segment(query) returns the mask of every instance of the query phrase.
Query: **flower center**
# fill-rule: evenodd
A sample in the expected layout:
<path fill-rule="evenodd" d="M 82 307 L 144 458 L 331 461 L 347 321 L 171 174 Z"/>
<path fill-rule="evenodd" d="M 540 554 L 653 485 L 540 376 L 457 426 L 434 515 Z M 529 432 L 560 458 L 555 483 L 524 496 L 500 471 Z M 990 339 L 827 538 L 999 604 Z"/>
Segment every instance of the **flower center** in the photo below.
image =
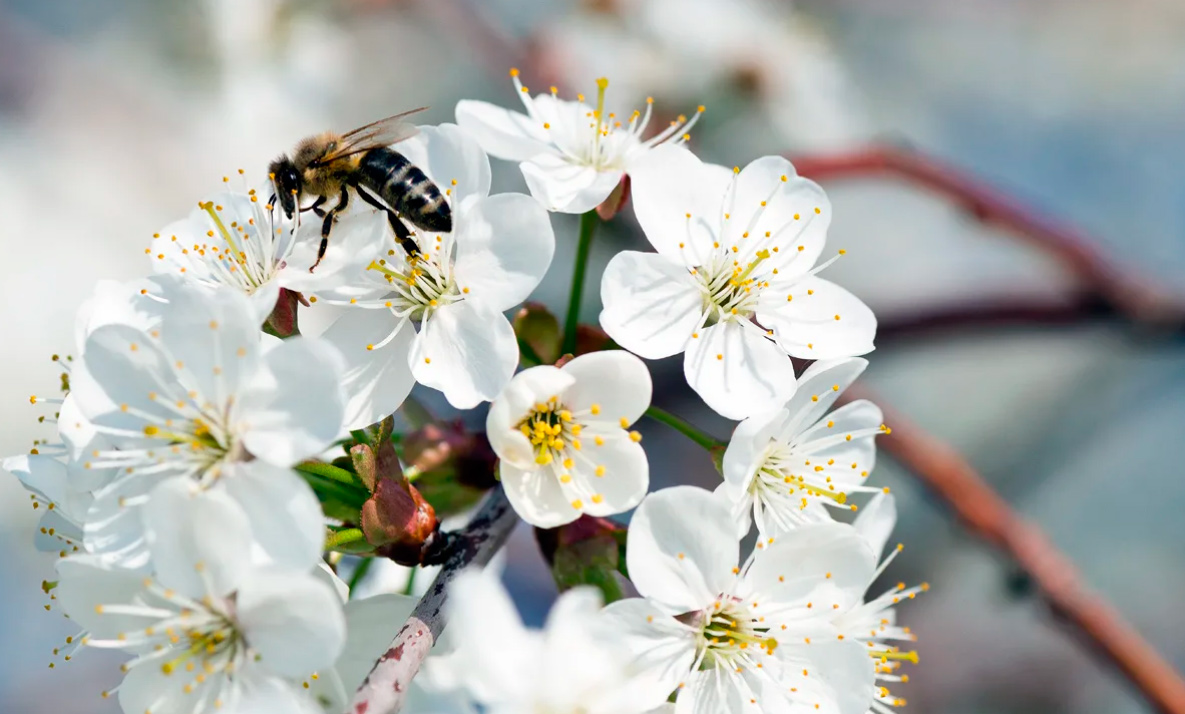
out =
<path fill-rule="evenodd" d="M 405 266 L 393 266 L 384 259 L 372 261 L 368 268 L 381 274 L 392 289 L 392 293 L 388 295 L 384 305 L 400 317 L 408 317 L 419 321 L 439 307 L 464 299 L 464 292 L 454 280 L 451 265 L 443 265 L 434 257 L 415 254 L 408 257 Z"/>
<path fill-rule="evenodd" d="M 537 464 L 545 466 L 557 461 L 564 461 L 568 447 L 580 450 L 579 436 L 583 427 L 573 420 L 573 415 L 553 396 L 547 402 L 535 404 L 535 408 L 518 426 L 519 430 L 531 442 Z"/>
<path fill-rule="evenodd" d="M 724 667 L 734 669 L 756 665 L 756 658 L 762 654 L 772 655 L 779 642 L 769 635 L 769 628 L 759 625 L 760 621 L 740 602 L 718 602 L 715 608 L 704 615 L 698 642 L 697 651 L 701 669 Z"/>
<path fill-rule="evenodd" d="M 769 286 L 761 273 L 754 274 L 759 265 L 770 257 L 769 250 L 761 250 L 750 262 L 743 264 L 737 260 L 727 257 L 727 253 L 718 255 L 710 264 L 692 269 L 692 273 L 698 281 L 702 296 L 702 309 L 706 326 L 730 320 L 747 320 L 754 314 L 761 290 Z"/>
<path fill-rule="evenodd" d="M 635 110 L 625 123 L 614 114 L 605 112 L 605 96 L 609 81 L 606 77 L 597 79 L 597 101 L 595 109 L 584 110 L 584 115 L 564 111 L 571 103 L 559 101 L 557 87 L 550 87 L 552 96 L 557 99 L 548 106 L 539 105 L 519 79 L 519 70 L 511 68 L 510 75 L 529 117 L 545 130 L 552 144 L 569 163 L 591 167 L 599 171 L 623 171 L 628 155 L 639 148 L 649 148 L 672 141 L 679 143 L 685 142 L 689 137 L 688 133 L 704 110 L 702 105 L 691 119 L 682 114 L 665 129 L 649 139 L 642 139 L 652 114 L 652 99 L 648 98 L 645 113 Z M 577 94 L 578 107 L 583 106 L 585 95 Z"/>

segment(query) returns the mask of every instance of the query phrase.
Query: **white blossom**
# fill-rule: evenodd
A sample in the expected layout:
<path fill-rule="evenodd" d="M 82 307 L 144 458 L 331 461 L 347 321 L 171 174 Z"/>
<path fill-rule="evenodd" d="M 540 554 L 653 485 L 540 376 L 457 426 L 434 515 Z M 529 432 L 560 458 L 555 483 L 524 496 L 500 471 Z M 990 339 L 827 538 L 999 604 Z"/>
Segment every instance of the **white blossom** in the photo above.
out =
<path fill-rule="evenodd" d="M 490 172 L 488 159 L 477 143 L 454 125 L 421 128 L 418 135 L 395 146 L 445 192 L 455 222 L 452 234 L 415 232 L 416 254 L 410 256 L 395 238 L 383 212 L 357 207 L 342 218 L 333 236 L 361 230 L 374 238 L 364 243 L 382 248 L 356 253 L 350 288 L 321 292 L 309 299 L 353 307 L 322 335 L 341 349 L 348 365 L 344 380 L 350 396 L 345 424 L 354 429 L 378 421 L 398 408 L 416 381 L 443 392 L 453 407 L 467 409 L 494 398 L 511 378 L 519 358 L 516 336 L 503 312 L 521 303 L 542 280 L 554 252 L 554 236 L 546 211 L 521 193 L 489 196 Z"/>
<path fill-rule="evenodd" d="M 608 78 L 597 79 L 597 102 L 595 108 L 586 104 L 582 94 L 574 102 L 560 99 L 556 88 L 533 97 L 521 83 L 518 70 L 512 69 L 510 74 L 526 113 L 515 112 L 486 102 L 463 100 L 456 107 L 457 123 L 476 137 L 486 152 L 499 158 L 520 162 L 520 168 L 532 194 L 550 210 L 566 213 L 585 213 L 605 201 L 635 164 L 653 148 L 666 143 L 682 143 L 704 109 L 700 107 L 690 119 L 682 115 L 653 137 L 643 138 L 652 116 L 652 98 L 647 100 L 645 112 L 635 110 L 625 119 L 612 112 L 606 112 L 605 100 Z"/>
<path fill-rule="evenodd" d="M 822 252 L 831 215 L 826 195 L 814 182 L 796 176 L 792 164 L 778 156 L 757 159 L 742 170 L 706 164 L 681 147 L 661 147 L 633 170 L 633 202 L 637 218 L 657 253 L 621 252 L 611 260 L 603 275 L 601 326 L 618 344 L 646 358 L 655 359 L 684 353 L 684 372 L 689 383 L 711 408 L 727 418 L 739 419 L 778 408 L 795 393 L 794 369 L 788 356 L 816 360 L 859 355 L 872 350 L 876 321 L 870 310 L 851 293 L 815 275 L 838 257 L 814 265 Z"/>
<path fill-rule="evenodd" d="M 877 679 L 881 684 L 877 687 L 871 709 L 875 714 L 890 714 L 890 707 L 905 705 L 905 700 L 891 692 L 889 685 L 909 681 L 909 676 L 900 671 L 904 663 L 918 664 L 918 651 L 902 649 L 900 642 L 915 642 L 917 638 L 908 627 L 897 624 L 896 606 L 904 600 L 914 599 L 917 594 L 930 590 L 927 582 L 910 588 L 903 583 L 898 583 L 880 595 L 860 602 L 834 619 L 836 629 L 853 640 L 863 643 L 866 653 L 874 662 Z M 891 495 L 879 494 L 873 498 L 853 524 L 873 552 L 880 556 L 883 552 L 896 520 L 895 502 Z M 903 545 L 898 543 L 882 561 L 867 584 L 869 588 L 903 549 Z"/>
<path fill-rule="evenodd" d="M 266 350 L 247 296 L 225 288 L 213 290 L 169 280 L 159 292 L 139 296 L 161 308 L 160 319 L 147 330 L 122 324 L 103 324 L 87 336 L 83 358 L 76 363 L 72 395 L 82 419 L 66 423 L 79 426 L 88 421 L 107 444 L 78 455 L 83 469 L 102 475 L 86 519 L 87 550 L 104 553 L 116 547 L 127 554 L 144 552 L 142 508 L 152 509 L 153 487 L 176 478 L 195 490 L 224 489 L 250 513 L 254 536 L 270 558 L 297 567 L 309 567 L 320 554 L 323 536 L 320 504 L 310 488 L 289 467 L 326 449 L 340 433 L 343 410 L 340 357 L 330 345 L 313 339 L 293 338 Z"/>
<path fill-rule="evenodd" d="M 622 645 L 600 622 L 601 598 L 597 591 L 587 586 L 564 592 L 552 607 L 543 630 L 527 630 L 506 591 L 493 573 L 469 571 L 456 578 L 450 589 L 451 626 L 464 635 L 446 664 L 455 675 L 455 680 L 485 711 L 502 713 L 537 712 L 552 714 L 642 714 L 650 711 L 662 701 L 649 699 L 639 686 Z"/>
<path fill-rule="evenodd" d="M 157 487 L 157 506 L 148 528 L 156 577 L 145 579 L 131 571 L 102 565 L 89 556 L 69 557 L 58 562 L 58 599 L 66 614 L 85 629 L 79 640 L 83 647 L 123 649 L 136 656 L 123 667 L 127 675 L 116 691 L 126 714 L 200 714 L 216 711 L 317 711 L 294 682 L 332 664 L 343 646 L 345 627 L 340 605 L 332 589 L 307 572 L 255 565 L 250 553 L 253 528 L 247 511 L 225 493 L 216 491 L 195 493 L 183 482 L 171 481 Z"/>
<path fill-rule="evenodd" d="M 830 619 L 857 603 L 875 568 L 874 555 L 852 526 L 835 523 L 809 525 L 780 537 L 761 540 L 753 554 L 738 567 L 739 543 L 735 524 L 726 506 L 708 491 L 680 485 L 651 494 L 640 504 L 631 522 L 627 546 L 627 564 L 630 577 L 642 597 L 617 601 L 606 608 L 607 626 L 627 636 L 635 662 L 643 668 L 652 692 L 662 699 L 677 689 L 676 712 L 757 712 L 818 711 L 827 714 L 864 714 L 873 696 L 873 664 L 861 645 L 837 632 Z"/>
<path fill-rule="evenodd" d="M 227 286 L 248 296 L 258 324 L 262 323 L 275 308 L 280 288 L 305 291 L 338 287 L 346 280 L 341 270 L 349 265 L 349 257 L 366 247 L 358 244 L 360 234 L 332 235 L 325 257 L 314 272 L 310 272 L 320 243 L 320 220 L 309 221 L 300 227 L 283 219 L 279 211 L 267 203 L 269 188 L 259 190 L 252 188 L 241 191 L 223 191 L 200 201 L 188 217 L 169 224 L 153 235 L 153 240 L 145 252 L 150 255 L 154 271 L 208 287 Z"/>
<path fill-rule="evenodd" d="M 621 350 L 590 353 L 573 359 L 560 368 L 544 365 L 521 371 L 491 405 L 486 424 L 487 437 L 500 460 L 500 479 L 511 503 L 522 518 L 535 526 L 549 528 L 573 521 L 581 515 L 606 516 L 632 509 L 645 495 L 649 482 L 649 466 L 637 432 L 627 430 L 649 407 L 652 388 L 649 372 L 641 360 Z"/>
<path fill-rule="evenodd" d="M 795 395 L 779 410 L 746 418 L 736 428 L 722 459 L 724 482 L 717 491 L 729 502 L 742 535 L 747 533 L 754 519 L 760 534 L 777 535 L 803 524 L 832 521 L 831 508 L 857 509 L 847 501 L 852 493 L 880 491 L 863 484 L 875 465 L 875 435 L 887 432 L 880 409 L 866 400 L 855 401 L 827 414 L 828 410 L 847 387 L 862 373 L 868 363 L 860 357 L 835 360 L 822 360 L 811 365 L 801 376 Z"/>

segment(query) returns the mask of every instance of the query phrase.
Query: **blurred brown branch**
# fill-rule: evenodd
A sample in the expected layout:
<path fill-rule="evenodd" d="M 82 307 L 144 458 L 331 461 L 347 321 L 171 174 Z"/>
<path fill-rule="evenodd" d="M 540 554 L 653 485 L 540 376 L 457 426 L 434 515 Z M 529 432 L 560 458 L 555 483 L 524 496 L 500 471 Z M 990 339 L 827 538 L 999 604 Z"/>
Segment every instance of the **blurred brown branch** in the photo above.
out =
<path fill-rule="evenodd" d="M 449 547 L 449 553 L 438 575 L 388 649 L 379 659 L 354 696 L 347 714 L 394 714 L 400 711 L 407 697 L 408 687 L 445 628 L 444 612 L 449 584 L 462 571 L 471 565 L 485 566 L 506 541 L 518 520 L 500 485 L 492 490 L 464 530 L 451 534 L 454 540 Z"/>
<path fill-rule="evenodd" d="M 1070 326 L 1119 320 L 1112 306 L 1096 295 L 1083 294 L 1069 299 L 1027 297 L 995 302 L 987 302 L 920 309 L 908 314 L 892 315 L 879 321 L 877 332 L 878 343 L 883 345 L 899 339 L 948 333 L 972 329 L 992 328 Z"/>
<path fill-rule="evenodd" d="M 1044 217 L 1002 192 L 951 166 L 918 153 L 891 147 L 874 147 L 850 153 L 790 157 L 801 175 L 817 180 L 879 176 L 895 176 L 935 192 L 958 205 L 982 222 L 1009 230 L 1018 237 L 1054 255 L 1083 282 L 1087 293 L 1085 300 L 1095 295 L 1119 313 L 1139 323 L 1179 327 L 1185 320 L 1185 300 L 1155 286 L 1135 275 L 1116 267 L 1095 248 L 1099 243 L 1072 226 Z"/>
<path fill-rule="evenodd" d="M 1039 529 L 1016 514 L 953 448 L 931 435 L 899 413 L 885 408 L 885 421 L 893 431 L 879 440 L 877 445 L 914 474 L 952 509 L 960 521 L 976 536 L 1000 549 L 1031 578 L 1054 613 L 1060 616 L 1108 662 L 1124 673 L 1159 713 L 1185 714 L 1185 680 L 1135 631 L 1109 603 L 1086 588 L 1073 565 Z M 842 402 L 869 397 L 884 408 L 883 401 L 869 395 L 867 391 L 856 385 L 843 394 Z"/>

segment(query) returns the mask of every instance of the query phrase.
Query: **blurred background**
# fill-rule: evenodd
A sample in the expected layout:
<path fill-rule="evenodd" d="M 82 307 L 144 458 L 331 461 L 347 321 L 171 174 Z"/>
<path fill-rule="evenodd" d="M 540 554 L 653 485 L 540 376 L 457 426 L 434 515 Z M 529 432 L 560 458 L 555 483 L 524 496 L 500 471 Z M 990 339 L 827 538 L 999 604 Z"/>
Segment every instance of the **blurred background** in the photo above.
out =
<path fill-rule="evenodd" d="M 987 181 L 1044 216 L 1078 226 L 1114 269 L 1185 298 L 1185 5 L 1175 0 L 801 0 L 568 0 L 547 3 L 524 0 L 0 0 L 0 370 L 0 454 L 20 453 L 50 433 L 27 398 L 58 385 L 50 353 L 71 351 L 73 314 L 99 278 L 135 278 L 151 269 L 142 251 L 154 230 L 182 214 L 238 167 L 261 176 L 265 162 L 309 132 L 349 128 L 411 107 L 431 105 L 427 123 L 447 122 L 461 97 L 516 104 L 506 69 L 518 65 L 528 86 L 555 84 L 569 97 L 608 75 L 610 109 L 626 113 L 650 96 L 669 115 L 708 105 L 692 143 L 703 157 L 733 166 L 772 152 L 825 157 L 875 144 L 910 148 Z M 937 311 L 1073 304 L 1084 284 L 1056 258 L 985 224 L 940 197 L 891 177 L 822 180 L 836 207 L 831 242 L 850 254 L 827 274 L 868 301 L 883 327 L 864 382 L 882 400 L 959 449 L 1017 510 L 1040 525 L 1100 592 L 1178 668 L 1185 667 L 1185 517 L 1185 348 L 1177 332 L 1095 312 L 1055 324 L 957 325 L 925 331 L 902 329 Z M 884 459 L 872 477 L 896 492 L 901 513 L 897 537 L 908 545 L 884 582 L 928 580 L 934 588 L 900 613 L 920 637 L 921 664 L 901 690 L 913 712 L 1107 714 L 1150 711 L 1125 680 L 1090 657 L 1048 615 L 1009 563 L 970 537 L 912 477 Z M 117 659 L 88 651 L 67 663 L 53 653 L 75 629 L 47 604 L 39 582 L 52 576 L 52 558 L 31 548 L 36 516 L 15 478 L 0 478 L 0 711 L 105 714 L 119 709 L 98 694 L 118 681 Z M 539 623 L 556 592 L 528 528 L 513 537 L 504 575 L 528 621 Z M 660 424 L 642 423 L 656 486 L 718 479 L 706 456 Z M 653 364 L 661 404 L 724 438 L 730 425 L 706 411 L 685 387 L 677 361 Z M 576 221 L 556 215 L 558 254 L 538 297 L 562 315 L 574 252 Z M 596 238 L 594 268 L 640 240 L 628 210 Z M 495 162 L 495 190 L 525 190 L 516 167 Z M 582 313 L 595 320 L 600 299 L 592 281 Z M 301 319 L 314 330 L 330 318 L 320 307 Z"/>

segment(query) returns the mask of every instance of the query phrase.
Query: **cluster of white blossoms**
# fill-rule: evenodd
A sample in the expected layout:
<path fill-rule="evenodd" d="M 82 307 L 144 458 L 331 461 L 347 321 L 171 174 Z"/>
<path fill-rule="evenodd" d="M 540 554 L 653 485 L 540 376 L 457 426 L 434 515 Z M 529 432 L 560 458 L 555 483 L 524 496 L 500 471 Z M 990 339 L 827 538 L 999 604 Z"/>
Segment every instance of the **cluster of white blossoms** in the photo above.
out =
<path fill-rule="evenodd" d="M 110 690 L 126 714 L 342 712 L 411 609 L 411 602 L 388 595 L 350 599 L 373 559 L 413 566 L 445 563 L 451 541 L 436 519 L 467 509 L 450 498 L 499 482 L 516 514 L 564 547 L 591 531 L 608 538 L 611 566 L 578 548 L 550 557 L 558 575 L 561 556 L 587 584 L 564 592 L 541 631 L 526 629 L 492 571 L 464 573 L 451 584 L 449 637 L 410 692 L 415 711 L 577 714 L 675 712 L 882 713 L 904 702 L 889 690 L 917 658 L 894 607 L 923 589 L 898 586 L 870 599 L 865 593 L 898 551 L 880 561 L 897 514 L 887 490 L 868 486 L 883 415 L 866 400 L 832 408 L 868 364 L 876 320 L 859 298 L 817 275 L 845 251 L 824 251 L 831 210 L 824 192 L 777 155 L 732 168 L 703 163 L 686 146 L 701 108 L 648 135 L 654 107 L 619 115 L 606 109 L 606 80 L 599 81 L 596 106 L 529 91 L 511 71 L 525 114 L 469 100 L 456 105 L 457 125 L 424 126 L 394 147 L 438 186 L 451 214 L 451 231 L 392 232 L 394 213 L 362 200 L 327 222 L 285 217 L 271 180 L 234 190 L 231 181 L 150 239 L 151 276 L 125 283 L 103 282 L 78 313 L 73 356 L 62 360 L 61 397 L 33 397 L 58 434 L 3 462 L 44 512 L 34 544 L 60 557 L 45 591 L 77 628 L 60 652 L 70 660 L 82 646 L 124 651 L 123 682 Z M 629 205 L 652 251 L 621 251 L 601 277 L 600 348 L 573 350 L 578 315 L 570 315 L 565 333 L 537 304 L 507 319 L 534 292 L 551 266 L 556 240 L 548 211 L 587 214 L 582 228 Z M 634 424 L 648 415 L 698 434 L 683 419 L 651 408 L 654 387 L 646 361 L 682 353 L 686 383 L 714 412 L 739 422 L 728 444 L 716 444 L 723 479 L 715 491 L 680 485 L 650 493 L 650 462 Z M 416 384 L 439 392 L 458 411 L 485 406 L 484 436 L 454 428 L 394 433 L 390 415 L 404 405 Z M 518 162 L 531 193 L 492 194 L 489 154 Z M 296 315 L 337 305 L 337 319 L 317 337 L 300 336 Z M 546 351 L 521 318 L 531 312 L 554 326 Z M 636 509 L 628 528 L 604 519 Z M 325 257 L 317 259 L 324 225 L 332 228 Z M 585 270 L 580 264 L 571 290 L 578 299 Z M 473 469 L 484 468 L 488 484 L 474 486 Z"/>

